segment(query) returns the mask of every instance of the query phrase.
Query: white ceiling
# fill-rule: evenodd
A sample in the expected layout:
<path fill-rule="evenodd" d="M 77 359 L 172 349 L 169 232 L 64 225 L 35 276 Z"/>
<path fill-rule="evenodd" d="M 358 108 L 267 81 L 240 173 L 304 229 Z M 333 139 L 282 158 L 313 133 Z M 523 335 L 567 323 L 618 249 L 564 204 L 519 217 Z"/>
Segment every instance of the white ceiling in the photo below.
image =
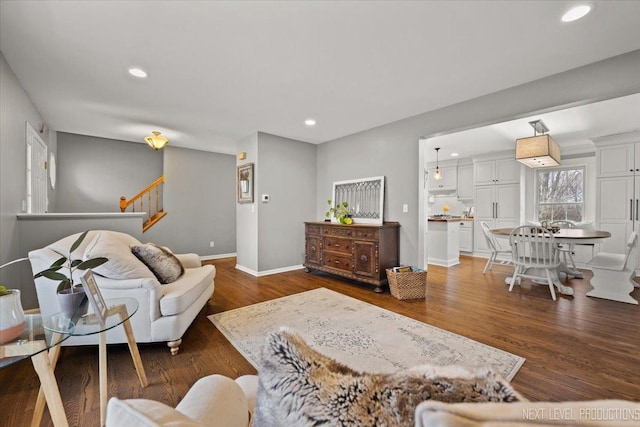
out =
<path fill-rule="evenodd" d="M 458 153 L 457 159 L 479 156 L 495 152 L 515 151 L 515 143 L 516 139 L 534 135 L 534 129 L 529 125 L 530 121 L 541 119 L 549 129 L 549 133 L 561 148 L 561 155 L 591 151 L 595 149 L 590 139 L 597 137 L 640 130 L 640 93 L 585 105 L 537 115 L 488 126 L 427 139 L 428 149 L 440 148 L 438 155 L 440 161 L 452 160 L 451 153 Z M 427 152 L 429 161 L 436 161 L 435 152 Z"/>
<path fill-rule="evenodd" d="M 582 20 L 564 25 L 559 18 L 575 1 L 253 1 L 0 1 L 0 49 L 50 128 L 55 130 L 138 142 L 153 130 L 163 131 L 172 145 L 235 154 L 235 141 L 259 130 L 316 144 L 490 93 L 640 48 L 640 1 L 589 1 L 595 9 Z M 137 80 L 126 73 L 130 66 L 140 66 L 150 74 L 146 80 Z M 319 123 L 310 129 L 302 123 L 310 116 Z"/>

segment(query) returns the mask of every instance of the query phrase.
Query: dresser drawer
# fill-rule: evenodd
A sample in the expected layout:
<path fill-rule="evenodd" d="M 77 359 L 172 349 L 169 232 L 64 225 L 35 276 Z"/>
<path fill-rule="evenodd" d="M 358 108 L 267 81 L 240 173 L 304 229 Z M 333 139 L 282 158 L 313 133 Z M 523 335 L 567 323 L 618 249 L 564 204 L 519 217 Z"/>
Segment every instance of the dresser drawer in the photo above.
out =
<path fill-rule="evenodd" d="M 354 231 L 351 227 L 339 226 L 335 226 L 331 227 L 323 227 L 322 234 L 326 236 L 346 237 L 350 238 L 354 235 Z"/>
<path fill-rule="evenodd" d="M 320 234 L 321 230 L 321 226 L 313 224 L 305 224 L 305 230 L 306 234 L 313 234 L 315 235 Z"/>
<path fill-rule="evenodd" d="M 353 268 L 352 259 L 352 255 L 342 255 L 330 253 L 325 252 L 322 261 L 322 265 L 327 268 L 330 268 L 340 270 L 347 272 L 352 272 Z"/>
<path fill-rule="evenodd" d="M 335 237 L 323 237 L 323 247 L 325 251 L 337 252 L 348 255 L 352 255 L 352 242 L 350 239 Z"/>
<path fill-rule="evenodd" d="M 376 229 L 371 229 L 368 228 L 364 229 L 356 229 L 354 234 L 355 234 L 354 238 L 365 240 L 378 240 L 378 230 Z"/>

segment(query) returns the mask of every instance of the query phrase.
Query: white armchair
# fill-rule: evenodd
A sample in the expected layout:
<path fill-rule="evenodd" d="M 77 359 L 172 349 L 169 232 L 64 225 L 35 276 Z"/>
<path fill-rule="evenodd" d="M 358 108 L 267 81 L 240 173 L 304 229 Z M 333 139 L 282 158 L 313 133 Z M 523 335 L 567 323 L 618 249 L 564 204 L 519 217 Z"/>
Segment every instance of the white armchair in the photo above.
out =
<path fill-rule="evenodd" d="M 138 240 L 124 233 L 102 230 L 92 230 L 71 256 L 75 259 L 84 259 L 104 256 L 110 261 L 95 269 L 97 283 L 105 299 L 127 297 L 136 298 L 139 306 L 137 313 L 131 317 L 130 321 L 137 343 L 158 342 L 167 342 L 173 354 L 177 354 L 182 336 L 212 295 L 214 290 L 215 266 L 201 264 L 199 257 L 195 254 L 176 255 L 183 265 L 185 272 L 178 280 L 168 284 L 161 285 L 152 272 L 131 253 L 130 246 L 141 244 Z M 34 274 L 44 270 L 62 256 L 68 256 L 70 248 L 80 233 L 56 241 L 44 248 L 29 252 L 29 257 Z M 35 280 L 36 290 L 41 313 L 46 316 L 59 312 L 60 308 L 56 296 L 56 282 L 41 276 Z M 98 345 L 98 335 L 69 337 L 62 345 Z M 126 336 L 122 328 L 113 328 L 107 332 L 107 343 L 127 343 Z M 74 281 L 79 281 L 80 270 L 74 273 Z"/>
<path fill-rule="evenodd" d="M 161 427 L 165 426 L 212 427 L 249 427 L 255 405 L 258 382 L 258 377 L 253 375 L 245 375 L 234 380 L 220 375 L 210 375 L 199 380 L 195 383 L 180 402 L 175 409 L 162 403 L 145 399 L 136 399 L 120 400 L 116 398 L 111 398 L 108 405 L 106 421 L 106 427 L 135 426 Z"/>

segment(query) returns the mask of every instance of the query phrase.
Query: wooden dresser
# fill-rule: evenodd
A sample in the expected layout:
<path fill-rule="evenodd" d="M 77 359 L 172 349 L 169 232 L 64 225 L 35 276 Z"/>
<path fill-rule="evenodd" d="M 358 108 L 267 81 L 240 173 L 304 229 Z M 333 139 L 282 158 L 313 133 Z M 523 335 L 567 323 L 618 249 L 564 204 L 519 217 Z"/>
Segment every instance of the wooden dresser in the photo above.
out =
<path fill-rule="evenodd" d="M 305 266 L 307 270 L 319 270 L 376 286 L 375 291 L 382 292 L 382 288 L 387 282 L 385 269 L 399 265 L 399 222 L 385 222 L 381 225 L 361 224 L 345 225 L 327 222 L 305 222 Z"/>

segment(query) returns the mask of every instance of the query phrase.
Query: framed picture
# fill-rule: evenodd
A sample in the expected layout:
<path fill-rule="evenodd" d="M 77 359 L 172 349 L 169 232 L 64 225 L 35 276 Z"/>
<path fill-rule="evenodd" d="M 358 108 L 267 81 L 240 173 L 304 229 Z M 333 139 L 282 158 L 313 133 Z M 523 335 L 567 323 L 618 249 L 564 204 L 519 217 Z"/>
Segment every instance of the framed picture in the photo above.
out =
<path fill-rule="evenodd" d="M 107 307 L 104 300 L 91 269 L 88 269 L 81 278 L 81 281 L 88 300 L 94 311 L 96 317 L 100 325 L 104 326 L 107 315 Z"/>
<path fill-rule="evenodd" d="M 237 203 L 253 203 L 254 197 L 253 195 L 254 191 L 253 187 L 254 187 L 253 173 L 254 167 L 254 163 L 249 163 L 237 167 Z"/>

